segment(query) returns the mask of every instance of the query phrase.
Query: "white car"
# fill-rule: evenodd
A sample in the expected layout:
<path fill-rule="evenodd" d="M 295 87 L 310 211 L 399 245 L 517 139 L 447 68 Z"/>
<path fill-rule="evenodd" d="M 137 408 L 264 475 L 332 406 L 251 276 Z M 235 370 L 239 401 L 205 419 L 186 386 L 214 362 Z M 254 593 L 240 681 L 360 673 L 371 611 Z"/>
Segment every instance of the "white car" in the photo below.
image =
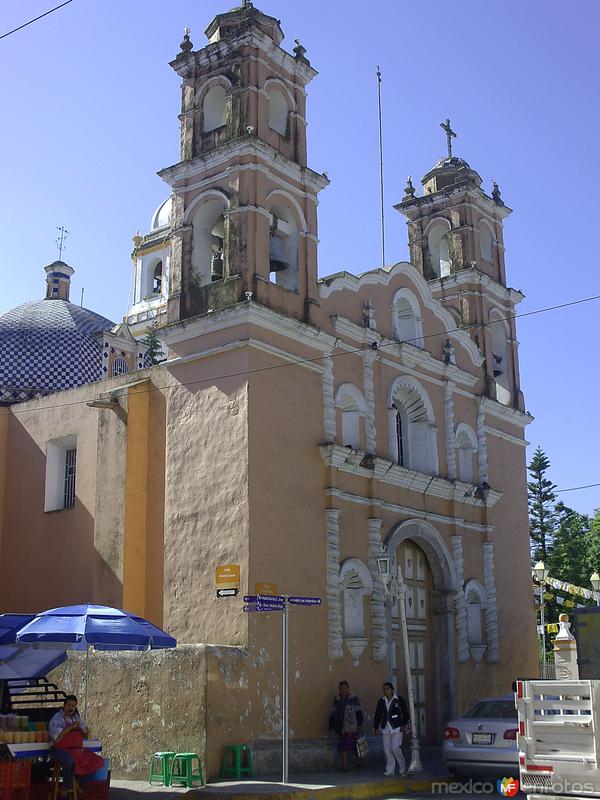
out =
<path fill-rule="evenodd" d="M 519 771 L 517 740 L 518 726 L 514 695 L 508 694 L 502 696 L 483 699 L 461 717 L 450 720 L 445 728 L 442 751 L 444 762 L 450 772 L 457 775 L 472 774 L 492 774 L 500 778 L 518 775 Z"/>

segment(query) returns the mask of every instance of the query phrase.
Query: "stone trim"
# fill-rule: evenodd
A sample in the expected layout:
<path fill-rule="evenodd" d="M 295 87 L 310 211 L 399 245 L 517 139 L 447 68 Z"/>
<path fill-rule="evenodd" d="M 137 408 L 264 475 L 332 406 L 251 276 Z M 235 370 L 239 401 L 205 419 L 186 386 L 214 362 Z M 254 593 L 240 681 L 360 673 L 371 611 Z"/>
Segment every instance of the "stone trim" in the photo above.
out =
<path fill-rule="evenodd" d="M 477 453 L 478 465 L 479 483 L 482 484 L 488 481 L 487 443 L 485 427 L 485 399 L 480 397 L 477 413 L 477 429 L 478 449 Z"/>
<path fill-rule="evenodd" d="M 329 656 L 331 660 L 337 660 L 343 657 L 343 635 L 342 614 L 340 598 L 340 556 L 339 531 L 340 509 L 331 508 L 325 510 L 326 528 L 326 563 L 327 585 L 328 621 L 329 631 Z"/>
<path fill-rule="evenodd" d="M 376 451 L 375 403 L 373 365 L 377 354 L 371 350 L 362 352 L 363 366 L 364 394 L 366 405 L 365 426 L 366 440 L 366 452 L 373 455 Z"/>
<path fill-rule="evenodd" d="M 382 538 L 381 534 L 383 523 L 382 519 L 368 518 L 368 563 L 373 581 L 373 589 L 371 599 L 372 633 L 372 653 L 374 661 L 381 662 L 385 659 L 388 651 L 387 630 L 383 586 L 380 578 L 376 560 L 379 555 Z"/>
<path fill-rule="evenodd" d="M 449 381 L 445 383 L 444 392 L 445 422 L 446 469 L 448 480 L 455 480 L 457 476 L 456 465 L 455 432 L 454 397 L 453 396 L 454 386 L 453 382 Z"/>
<path fill-rule="evenodd" d="M 335 443 L 337 432 L 335 403 L 334 392 L 334 383 L 333 360 L 331 356 L 324 356 L 323 361 L 324 370 L 323 375 L 324 428 L 324 441 L 327 443 Z"/>
<path fill-rule="evenodd" d="M 487 597 L 487 602 L 485 610 L 487 641 L 487 660 L 492 663 L 497 663 L 500 661 L 496 593 L 494 573 L 494 544 L 486 541 L 483 545 L 484 567 L 484 581 Z"/>
<path fill-rule="evenodd" d="M 468 632 L 466 606 L 464 591 L 464 568 L 463 545 L 463 537 L 459 535 L 451 536 L 452 547 L 457 581 L 455 601 L 457 644 L 457 653 L 459 662 L 465 662 L 469 660 L 470 656 L 468 641 Z"/>

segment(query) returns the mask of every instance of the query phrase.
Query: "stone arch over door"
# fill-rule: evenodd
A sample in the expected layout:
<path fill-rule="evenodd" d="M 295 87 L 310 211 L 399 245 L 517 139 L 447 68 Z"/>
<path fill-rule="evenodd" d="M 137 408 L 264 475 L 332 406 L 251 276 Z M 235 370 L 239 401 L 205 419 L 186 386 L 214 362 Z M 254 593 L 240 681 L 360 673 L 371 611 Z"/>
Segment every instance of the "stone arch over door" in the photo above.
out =
<path fill-rule="evenodd" d="M 392 561 L 392 570 L 404 569 L 404 564 L 398 564 L 397 553 L 407 543 L 413 543 L 425 556 L 430 576 L 431 607 L 428 634 L 436 646 L 431 648 L 432 660 L 430 667 L 433 673 L 432 711 L 429 715 L 436 735 L 431 737 L 439 741 L 444 723 L 456 713 L 456 693 L 454 600 L 456 591 L 456 576 L 452 557 L 440 533 L 430 524 L 421 520 L 407 520 L 394 527 L 390 532 L 385 542 Z M 389 633 L 388 652 L 394 655 L 402 632 L 394 629 L 394 607 L 389 607 L 388 611 Z M 399 676 L 404 675 L 405 665 L 399 662 L 397 666 Z M 411 640 L 411 627 L 409 623 L 409 640 Z M 392 662 L 390 662 L 390 674 L 392 671 Z"/>

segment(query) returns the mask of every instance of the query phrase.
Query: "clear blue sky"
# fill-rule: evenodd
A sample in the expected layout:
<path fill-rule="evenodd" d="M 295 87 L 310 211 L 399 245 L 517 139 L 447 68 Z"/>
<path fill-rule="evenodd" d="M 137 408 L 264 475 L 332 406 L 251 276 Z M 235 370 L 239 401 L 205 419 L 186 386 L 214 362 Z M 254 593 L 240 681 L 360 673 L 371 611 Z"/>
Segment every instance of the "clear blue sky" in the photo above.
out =
<path fill-rule="evenodd" d="M 320 275 L 344 269 L 359 272 L 379 265 L 378 165 L 375 67 L 380 63 L 383 73 L 387 246 L 388 263 L 408 258 L 405 223 L 392 206 L 401 199 L 407 174 L 419 179 L 446 150 L 439 122 L 449 116 L 459 135 L 454 150 L 482 174 L 486 190 L 495 178 L 514 213 L 505 224 L 508 282 L 526 294 L 522 312 L 600 293 L 598 219 L 600 96 L 597 44 L 600 2 L 543 0 L 488 2 L 480 0 L 379 0 L 375 3 L 311 0 L 260 0 L 258 8 L 281 19 L 288 51 L 298 36 L 320 74 L 309 87 L 309 163 L 316 171 L 327 171 L 333 184 L 322 193 L 319 211 Z M 0 42 L 1 159 L 3 179 L 0 214 L 5 226 L 0 311 L 44 294 L 43 266 L 55 259 L 56 226 L 63 224 L 71 231 L 64 257 L 76 270 L 72 299 L 77 302 L 85 286 L 85 305 L 117 321 L 126 310 L 130 284 L 132 234 L 147 230 L 152 212 L 169 191 L 155 171 L 178 161 L 179 79 L 167 64 L 178 52 L 184 26 L 190 26 L 195 48 L 205 45 L 203 31 L 215 14 L 231 7 L 226 0 L 75 0 L 70 5 Z M 600 301 L 523 319 L 518 325 L 522 379 L 528 409 L 537 418 L 526 434 L 534 447 L 540 443 L 553 461 L 551 477 L 562 488 L 599 482 L 597 404 L 599 388 L 596 335 Z M 1 33 L 49 9 L 57 0 L 6 0 L 2 8 Z M 584 512 L 600 505 L 600 488 L 560 495 L 563 500 Z"/>

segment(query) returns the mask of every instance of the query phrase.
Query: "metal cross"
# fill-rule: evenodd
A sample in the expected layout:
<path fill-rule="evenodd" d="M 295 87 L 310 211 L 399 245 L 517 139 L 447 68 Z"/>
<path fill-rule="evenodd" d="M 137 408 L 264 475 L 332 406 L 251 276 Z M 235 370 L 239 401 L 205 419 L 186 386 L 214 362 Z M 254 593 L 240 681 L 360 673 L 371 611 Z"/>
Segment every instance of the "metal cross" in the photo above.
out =
<path fill-rule="evenodd" d="M 445 123 L 440 123 L 440 127 L 442 127 L 446 133 L 447 138 L 448 156 L 450 158 L 452 158 L 452 138 L 455 138 L 457 134 L 452 130 L 450 120 L 448 117 Z"/>
<path fill-rule="evenodd" d="M 59 252 L 59 261 L 62 260 L 62 252 L 65 247 L 65 240 L 69 234 L 68 230 L 64 228 L 64 226 L 57 227 L 57 231 L 59 229 L 60 235 L 56 240 L 56 245 Z"/>

